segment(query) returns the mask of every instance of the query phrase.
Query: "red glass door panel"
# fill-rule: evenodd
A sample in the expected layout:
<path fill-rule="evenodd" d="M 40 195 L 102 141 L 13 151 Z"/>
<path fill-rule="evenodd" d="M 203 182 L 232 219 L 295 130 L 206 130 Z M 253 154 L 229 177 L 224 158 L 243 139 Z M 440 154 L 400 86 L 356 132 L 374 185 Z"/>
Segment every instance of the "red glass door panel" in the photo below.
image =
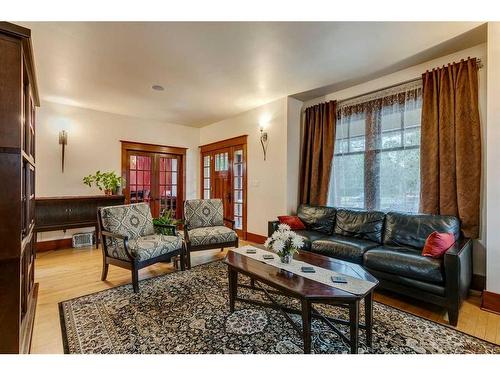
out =
<path fill-rule="evenodd" d="M 180 158 L 176 155 L 166 155 L 159 155 L 159 209 L 160 213 L 166 210 L 171 211 L 174 217 L 178 218 L 182 217 L 180 200 L 179 197 L 180 192 L 179 189 L 179 174 Z"/>
<path fill-rule="evenodd" d="M 127 182 L 128 198 L 130 203 L 147 202 L 153 208 L 151 205 L 153 201 L 152 190 L 153 164 L 153 156 L 143 153 L 133 152 L 129 152 L 128 159 L 128 171 Z"/>

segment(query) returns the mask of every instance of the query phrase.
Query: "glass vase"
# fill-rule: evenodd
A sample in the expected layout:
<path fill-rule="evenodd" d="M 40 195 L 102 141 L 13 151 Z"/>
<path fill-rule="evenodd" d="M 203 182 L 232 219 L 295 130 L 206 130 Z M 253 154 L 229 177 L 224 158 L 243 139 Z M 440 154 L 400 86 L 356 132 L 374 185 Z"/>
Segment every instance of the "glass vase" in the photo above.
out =
<path fill-rule="evenodd" d="M 293 255 L 288 253 L 289 254 L 286 254 L 280 255 L 280 258 L 281 262 L 286 264 L 290 264 L 292 259 L 293 259 Z"/>

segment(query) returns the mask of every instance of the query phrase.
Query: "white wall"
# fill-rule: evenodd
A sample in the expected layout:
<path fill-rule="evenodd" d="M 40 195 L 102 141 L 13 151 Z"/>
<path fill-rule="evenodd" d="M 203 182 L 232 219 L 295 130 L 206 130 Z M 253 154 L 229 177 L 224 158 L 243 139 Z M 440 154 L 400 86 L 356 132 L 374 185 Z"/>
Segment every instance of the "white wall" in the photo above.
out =
<path fill-rule="evenodd" d="M 267 235 L 267 222 L 287 213 L 292 201 L 296 203 L 296 195 L 297 183 L 294 176 L 298 173 L 298 146 L 300 125 L 299 121 L 301 102 L 290 98 L 283 98 L 225 120 L 201 128 L 200 136 L 201 144 L 206 144 L 242 135 L 248 135 L 247 154 L 248 205 L 247 212 L 247 231 L 254 234 Z M 268 136 L 269 141 L 266 161 L 264 161 L 260 140 L 259 128 L 262 123 Z M 292 155 L 288 155 L 288 117 L 290 117 L 290 124 L 293 133 L 290 137 Z M 289 101 L 291 106 L 290 111 L 288 107 Z"/>
<path fill-rule="evenodd" d="M 121 176 L 121 147 L 120 140 L 125 140 L 181 147 L 187 147 L 186 182 L 186 198 L 195 198 L 198 193 L 198 161 L 199 129 L 124 116 L 43 101 L 37 115 L 37 148 L 36 193 L 37 197 L 104 194 L 97 189 L 92 189 L 82 183 L 83 177 L 98 170 L 105 171 L 114 171 Z M 58 132 L 63 129 L 68 132 L 68 142 L 65 155 L 65 172 L 61 173 L 61 147 L 58 143 Z M 68 230 L 65 235 L 61 232 L 47 232 L 39 234 L 38 241 L 72 236 L 70 235 L 78 230 Z"/>
<path fill-rule="evenodd" d="M 487 135 L 486 154 L 486 164 L 487 176 L 486 180 L 487 190 L 486 200 L 487 204 L 487 252 L 486 289 L 489 291 L 500 294 L 500 217 L 499 213 L 500 207 L 500 170 L 498 166 L 500 158 L 500 149 L 499 145 L 500 139 L 500 22 L 488 22 L 488 47 L 487 51 L 488 59 L 488 66 L 487 75 L 488 79 L 487 96 L 487 126 L 486 131 Z"/>
<path fill-rule="evenodd" d="M 287 100 L 287 152 L 286 156 L 287 162 L 287 200 L 286 205 L 287 209 L 287 213 L 295 212 L 298 204 L 299 186 L 300 153 L 301 149 L 300 139 L 301 135 L 301 111 L 303 102 L 290 97 Z"/>
<path fill-rule="evenodd" d="M 476 57 L 481 59 L 483 66 L 479 71 L 478 75 L 479 81 L 479 102 L 480 120 L 484 130 L 486 122 L 486 94 L 487 60 L 491 56 L 487 55 L 487 47 L 485 43 L 414 66 L 361 84 L 304 102 L 304 108 L 321 102 L 333 100 L 341 100 L 413 79 L 418 77 L 427 70 L 469 57 Z M 486 225 L 484 225 L 486 218 L 486 203 L 484 199 L 486 195 L 486 185 L 483 183 L 482 194 L 483 199 L 481 211 L 481 218 L 482 224 L 481 229 L 480 240 L 474 241 L 473 260 L 474 274 L 486 275 Z M 487 173 L 486 164 L 483 162 L 483 181 Z M 483 130 L 483 145 L 486 146 L 486 135 Z M 485 160 L 486 151 L 486 147 L 483 147 L 483 160 Z M 492 43 L 488 39 L 489 50 Z M 496 41 L 497 45 L 500 41 L 498 38 Z M 491 203 L 488 198 L 488 204 L 491 205 Z M 496 100 L 500 100 L 497 95 Z M 500 84 L 500 78 L 497 83 Z"/>

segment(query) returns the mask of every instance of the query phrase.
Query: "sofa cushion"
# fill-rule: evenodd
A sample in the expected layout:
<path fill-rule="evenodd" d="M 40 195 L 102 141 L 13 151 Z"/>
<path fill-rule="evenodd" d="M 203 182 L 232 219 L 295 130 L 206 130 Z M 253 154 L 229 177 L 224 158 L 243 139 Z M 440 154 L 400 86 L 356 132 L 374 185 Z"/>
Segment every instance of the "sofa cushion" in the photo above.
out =
<path fill-rule="evenodd" d="M 99 208 L 102 221 L 102 226 L 104 230 L 121 235 L 126 236 L 130 239 L 134 239 L 142 236 L 154 234 L 154 228 L 150 208 L 147 203 L 137 203 L 135 204 L 119 205 L 115 206 L 103 207 Z"/>
<path fill-rule="evenodd" d="M 182 238 L 178 236 L 170 236 L 159 234 L 154 234 L 130 239 L 128 242 L 128 248 L 131 255 L 139 261 L 143 261 L 178 250 L 182 249 Z M 124 242 L 111 237 L 106 237 L 106 241 L 108 252 L 112 257 L 127 261 L 131 261 L 124 247 Z"/>
<path fill-rule="evenodd" d="M 304 246 L 301 248 L 304 250 L 310 250 L 311 248 L 312 242 L 323 238 L 327 236 L 326 235 L 320 232 L 308 230 L 296 230 L 294 232 L 300 235 L 304 240 Z"/>
<path fill-rule="evenodd" d="M 330 236 L 322 238 L 312 242 L 311 251 L 320 254 L 356 263 L 362 264 L 363 259 L 363 255 L 367 250 L 379 246 L 378 243 L 371 241 L 362 239 L 334 234 Z"/>
<path fill-rule="evenodd" d="M 435 231 L 443 233 L 452 233 L 457 241 L 460 236 L 460 223 L 458 218 L 452 216 L 417 214 L 411 214 L 391 212 L 386 214 L 385 229 L 383 239 L 384 246 L 394 246 L 411 247 L 422 251 L 426 240 L 431 233 Z"/>
<path fill-rule="evenodd" d="M 392 274 L 400 275 L 418 280 L 439 284 L 444 284 L 443 265 L 443 260 L 432 258 L 422 256 L 417 250 L 411 248 L 401 247 L 389 247 L 385 246 L 368 250 L 364 255 L 364 267 Z"/>
<path fill-rule="evenodd" d="M 214 244 L 220 244 L 225 243 L 232 242 L 236 240 L 237 236 L 236 232 L 229 228 L 225 226 L 215 226 L 211 227 L 203 227 L 192 229 L 188 231 L 189 239 L 192 246 L 196 246 Z"/>
<path fill-rule="evenodd" d="M 338 209 L 336 214 L 335 227 L 335 234 L 363 239 L 376 242 L 380 244 L 382 243 L 382 237 L 385 215 L 383 212 L 373 211 Z"/>
<path fill-rule="evenodd" d="M 312 230 L 320 232 L 326 234 L 332 234 L 334 229 L 335 217 L 336 209 L 331 207 L 319 206 L 312 206 L 303 204 L 298 207 L 297 215 L 300 219 L 305 225 L 307 230 Z"/>
<path fill-rule="evenodd" d="M 130 240 L 128 244 L 130 250 L 133 256 L 135 256 L 140 261 L 146 260 L 178 250 L 180 250 L 182 246 L 182 238 L 178 236 L 168 236 L 160 234 L 146 236 L 140 237 L 134 240 Z"/>
<path fill-rule="evenodd" d="M 184 211 L 185 225 L 190 229 L 205 227 L 222 226 L 224 225 L 223 210 L 223 204 L 221 199 L 195 199 L 191 200 L 186 200 L 184 204 Z"/>

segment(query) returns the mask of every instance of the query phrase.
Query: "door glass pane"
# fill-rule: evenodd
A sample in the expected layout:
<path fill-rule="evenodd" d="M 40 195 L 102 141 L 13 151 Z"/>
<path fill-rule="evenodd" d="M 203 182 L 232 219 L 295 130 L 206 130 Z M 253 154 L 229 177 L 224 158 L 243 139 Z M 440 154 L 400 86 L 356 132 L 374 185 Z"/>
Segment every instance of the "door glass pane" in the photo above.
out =
<path fill-rule="evenodd" d="M 151 201 L 151 166 L 152 164 L 151 157 L 142 155 L 130 155 L 129 184 L 130 199 L 131 203 L 142 202 L 147 202 Z"/>
<path fill-rule="evenodd" d="M 241 230 L 243 229 L 243 206 L 244 200 L 243 193 L 244 195 L 243 186 L 243 150 L 235 150 L 233 157 L 233 170 L 234 182 L 233 186 L 234 208 L 234 212 L 235 228 Z"/>
<path fill-rule="evenodd" d="M 160 189 L 161 193 L 160 200 L 160 212 L 167 210 L 172 212 L 173 217 L 177 217 L 177 193 L 178 171 L 177 172 L 178 162 L 177 157 L 173 156 L 162 156 L 160 159 L 159 171 L 160 175 Z"/>

